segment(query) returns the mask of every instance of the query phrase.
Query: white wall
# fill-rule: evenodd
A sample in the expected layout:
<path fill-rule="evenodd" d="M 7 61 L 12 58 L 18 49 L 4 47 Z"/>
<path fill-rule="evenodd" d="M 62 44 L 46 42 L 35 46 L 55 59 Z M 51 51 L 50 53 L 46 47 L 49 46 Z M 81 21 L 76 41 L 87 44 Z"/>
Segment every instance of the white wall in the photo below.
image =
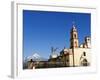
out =
<path fill-rule="evenodd" d="M 10 70 L 11 60 L 10 62 L 11 58 L 11 0 L 0 0 L 0 56 L 1 54 L 0 59 L 0 80 L 13 80 L 10 77 L 10 72 L 11 68 Z M 44 80 L 51 80 L 51 79 L 54 80 L 54 79 L 59 80 L 99 80 L 99 76 L 100 72 L 99 71 L 100 71 L 99 66 L 100 68 L 100 61 L 99 63 L 100 59 L 99 57 L 100 55 L 99 47 L 100 41 L 99 43 L 100 39 L 100 35 L 99 37 L 100 31 L 99 32 L 100 28 L 100 23 L 99 23 L 98 23 L 97 33 L 99 33 L 98 35 L 94 36 L 94 37 L 98 36 L 96 46 L 98 46 L 98 65 L 97 63 L 98 67 L 98 72 L 97 73 L 81 74 L 66 75 L 66 74 L 63 76 L 49 77 L 51 78 L 45 79 L 47 77 L 45 76 L 44 75 Z M 98 15 L 97 14 L 98 18 L 97 16 L 98 22 L 99 22 L 100 22 L 100 7 L 99 2 L 100 4 L 99 0 L 34 0 L 36 2 L 40 3 L 44 3 L 44 1 L 49 2 L 51 2 L 53 4 L 67 4 L 67 2 L 65 1 L 74 1 L 73 5 L 75 3 L 76 3 L 75 5 L 79 4 L 81 5 L 96 6 L 98 7 L 97 13 Z M 23 80 L 36 80 L 34 79 L 22 79 Z M 38 80 L 42 80 L 40 79 L 38 78 Z M 78 2 L 82 1 L 81 2 L 81 3 Z M 18 79 L 18 80 L 22 80 L 20 79 Z"/>

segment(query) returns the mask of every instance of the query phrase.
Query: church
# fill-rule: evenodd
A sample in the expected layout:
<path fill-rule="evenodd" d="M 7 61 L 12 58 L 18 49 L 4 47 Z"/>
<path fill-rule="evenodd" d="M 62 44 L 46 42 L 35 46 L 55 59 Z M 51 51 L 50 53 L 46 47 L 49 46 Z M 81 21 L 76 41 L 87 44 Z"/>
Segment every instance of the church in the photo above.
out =
<path fill-rule="evenodd" d="M 90 66 L 91 60 L 91 40 L 89 36 L 84 37 L 84 42 L 80 44 L 79 45 L 79 40 L 77 28 L 76 27 L 74 23 L 72 26 L 72 29 L 70 31 L 70 37 L 69 42 L 70 40 L 70 44 L 69 48 L 65 48 L 60 51 L 58 55 L 56 52 L 57 48 L 56 49 L 52 48 L 51 50 L 51 54 L 49 59 L 46 61 L 33 61 L 32 59 L 29 61 L 28 62 L 27 68 L 29 69 L 38 68 L 49 68 L 64 67 L 77 67 L 86 66 Z"/>
<path fill-rule="evenodd" d="M 49 61 L 53 63 L 61 62 L 59 63 L 61 64 L 62 63 L 64 66 L 69 67 L 76 67 L 85 66 L 89 66 L 91 61 L 91 56 L 90 58 L 91 54 L 91 40 L 89 36 L 87 36 L 84 38 L 84 42 L 81 44 L 79 44 L 78 32 L 76 27 L 73 23 L 72 28 L 70 31 L 70 41 L 69 39 L 70 43 L 70 47 L 68 48 L 66 48 L 62 49 L 62 50 L 58 56 L 54 51 L 50 56 L 50 57 Z"/>

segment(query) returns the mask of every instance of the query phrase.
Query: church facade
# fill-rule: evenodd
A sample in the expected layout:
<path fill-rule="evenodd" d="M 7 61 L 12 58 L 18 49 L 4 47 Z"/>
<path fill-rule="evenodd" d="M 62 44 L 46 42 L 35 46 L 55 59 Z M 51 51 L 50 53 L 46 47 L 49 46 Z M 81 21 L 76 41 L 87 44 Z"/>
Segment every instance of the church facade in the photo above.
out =
<path fill-rule="evenodd" d="M 79 44 L 78 33 L 77 29 L 76 29 L 75 25 L 73 25 L 71 30 L 70 33 L 70 47 L 69 48 L 65 48 L 61 51 L 59 56 L 56 54 L 55 53 L 50 56 L 50 61 L 52 62 L 56 62 L 54 63 L 59 62 L 61 62 L 65 65 L 63 66 L 72 67 L 76 67 L 85 66 L 89 66 L 91 61 L 91 56 L 90 58 L 91 54 L 91 40 L 89 36 L 87 36 L 84 38 L 84 42 L 81 44 Z"/>

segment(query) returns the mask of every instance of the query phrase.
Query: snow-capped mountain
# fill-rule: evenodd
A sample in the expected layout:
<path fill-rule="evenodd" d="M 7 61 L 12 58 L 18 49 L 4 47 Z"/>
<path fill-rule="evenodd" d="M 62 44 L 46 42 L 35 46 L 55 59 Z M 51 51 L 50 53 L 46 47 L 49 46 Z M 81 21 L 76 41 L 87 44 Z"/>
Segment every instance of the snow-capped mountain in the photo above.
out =
<path fill-rule="evenodd" d="M 37 53 L 35 53 L 31 56 L 29 56 L 26 58 L 28 62 L 29 61 L 30 61 L 31 58 L 33 61 L 46 61 L 48 60 L 42 57 Z"/>

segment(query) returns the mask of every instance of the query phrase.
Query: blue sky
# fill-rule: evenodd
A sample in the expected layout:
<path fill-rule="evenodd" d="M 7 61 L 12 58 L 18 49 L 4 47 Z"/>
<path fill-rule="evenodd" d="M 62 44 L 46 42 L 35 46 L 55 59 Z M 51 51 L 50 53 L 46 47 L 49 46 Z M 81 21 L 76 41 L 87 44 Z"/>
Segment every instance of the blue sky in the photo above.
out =
<path fill-rule="evenodd" d="M 78 31 L 79 43 L 83 43 L 85 35 L 86 36 L 90 36 L 91 30 L 90 32 L 91 28 L 90 30 L 91 22 L 91 15 L 88 13 L 78 13 L 62 12 L 57 12 L 43 11 L 23 10 L 23 51 L 24 57 L 31 56 L 32 54 L 37 53 L 41 56 L 47 58 L 50 56 L 51 52 L 51 47 L 53 46 L 55 49 L 56 47 L 58 48 L 58 52 L 64 48 L 64 46 L 67 48 L 71 47 L 70 46 L 70 31 L 72 27 L 73 21 L 75 22 L 76 27 Z"/>

